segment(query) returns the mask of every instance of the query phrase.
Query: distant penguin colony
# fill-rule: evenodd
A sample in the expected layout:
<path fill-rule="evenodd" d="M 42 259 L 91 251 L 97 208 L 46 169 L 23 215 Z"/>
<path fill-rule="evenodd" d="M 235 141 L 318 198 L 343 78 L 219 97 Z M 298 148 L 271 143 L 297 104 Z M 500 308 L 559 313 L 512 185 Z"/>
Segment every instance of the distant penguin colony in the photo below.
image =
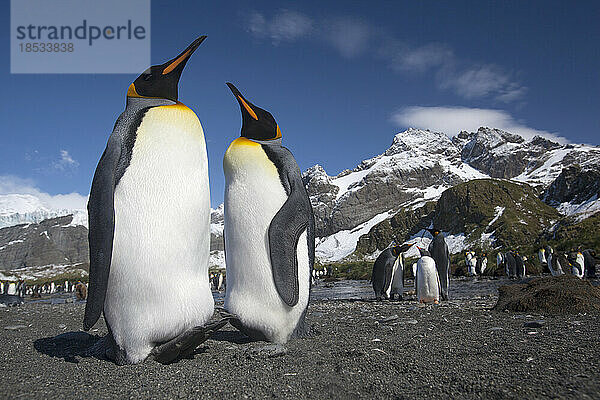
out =
<path fill-rule="evenodd" d="M 224 156 L 223 163 L 225 178 L 224 217 L 224 232 L 227 273 L 227 286 L 224 307 L 231 317 L 231 324 L 253 339 L 284 343 L 292 337 L 301 336 L 305 333 L 304 319 L 308 304 L 315 249 L 315 223 L 311 204 L 301 177 L 301 172 L 291 152 L 282 145 L 282 134 L 279 126 L 269 112 L 252 104 L 233 84 L 227 83 L 240 107 L 242 118 L 241 136 L 232 141 Z"/>
<path fill-rule="evenodd" d="M 215 326 L 206 326 L 213 313 L 214 303 L 208 280 L 210 206 L 207 157 L 203 129 L 195 113 L 178 100 L 178 83 L 186 63 L 206 37 L 202 35 L 175 58 L 163 64 L 150 67 L 129 86 L 125 111 L 119 117 L 95 172 L 88 205 L 90 260 L 90 282 L 83 326 L 88 331 L 103 313 L 109 332 L 100 351 L 118 364 L 133 364 L 141 362 L 151 355 L 160 362 L 169 362 L 192 351 Z"/>

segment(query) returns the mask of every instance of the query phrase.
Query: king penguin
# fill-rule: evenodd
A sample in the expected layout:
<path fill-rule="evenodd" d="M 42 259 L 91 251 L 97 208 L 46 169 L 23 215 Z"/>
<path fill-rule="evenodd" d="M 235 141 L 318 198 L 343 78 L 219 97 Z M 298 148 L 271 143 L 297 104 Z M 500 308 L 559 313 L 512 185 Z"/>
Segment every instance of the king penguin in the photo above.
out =
<path fill-rule="evenodd" d="M 547 261 L 548 266 L 552 275 L 555 276 L 563 275 L 564 273 L 558 255 L 554 253 L 552 248 L 548 245 L 546 245 L 545 250 Z M 565 266 L 566 268 L 566 263 Z"/>
<path fill-rule="evenodd" d="M 515 257 L 515 253 L 511 252 L 513 251 L 509 251 L 504 254 L 505 270 L 505 272 L 508 278 L 512 279 L 516 279 L 517 277 L 517 262 Z"/>
<path fill-rule="evenodd" d="M 415 279 L 415 289 L 417 298 L 420 303 L 428 303 L 432 302 L 436 304 L 439 303 L 440 293 L 440 280 L 436 264 L 429 251 L 424 249 L 419 248 L 420 254 L 421 256 L 417 263 L 417 269 Z"/>
<path fill-rule="evenodd" d="M 440 229 L 433 228 L 431 229 L 427 229 L 431 234 L 433 238 L 428 248 L 428 250 L 435 262 L 439 277 L 440 283 L 440 297 L 443 301 L 450 299 L 448 294 L 449 290 L 450 261 L 449 250 L 443 234 Z"/>
<path fill-rule="evenodd" d="M 384 250 L 377 258 L 373 266 L 372 277 L 372 283 L 375 294 L 378 301 L 384 299 L 392 299 L 396 293 L 401 300 L 403 296 L 403 264 L 401 255 L 409 249 L 412 244 L 405 244 L 403 245 L 390 247 Z"/>
<path fill-rule="evenodd" d="M 596 276 L 596 258 L 595 260 L 596 255 L 595 251 L 592 249 L 587 249 L 582 252 L 584 259 L 585 274 L 588 279 L 591 278 L 595 278 Z"/>
<path fill-rule="evenodd" d="M 207 155 L 203 130 L 196 114 L 178 100 L 178 82 L 186 62 L 206 37 L 202 35 L 175 58 L 161 65 L 150 67 L 129 86 L 125 110 L 117 120 L 94 175 L 88 205 L 90 261 L 89 292 L 83 324 L 84 330 L 89 330 L 103 313 L 109 333 L 94 350 L 121 365 L 143 362 L 150 354 L 159 362 L 167 363 L 191 353 L 216 325 L 206 325 L 215 310 L 208 279 L 210 209 Z"/>
<path fill-rule="evenodd" d="M 315 243 L 314 238 L 315 223 L 311 204 L 301 178 L 301 172 L 291 152 L 283 146 L 281 130 L 271 114 L 248 101 L 232 83 L 227 84 L 239 104 L 242 115 L 241 136 L 232 141 L 224 156 L 223 165 L 225 177 L 224 216 L 224 232 L 227 273 L 227 283 L 224 308 L 231 316 L 231 324 L 253 339 L 281 343 L 285 343 L 292 337 L 302 336 L 305 332 L 304 319 L 309 300 L 310 278 L 314 262 Z"/>

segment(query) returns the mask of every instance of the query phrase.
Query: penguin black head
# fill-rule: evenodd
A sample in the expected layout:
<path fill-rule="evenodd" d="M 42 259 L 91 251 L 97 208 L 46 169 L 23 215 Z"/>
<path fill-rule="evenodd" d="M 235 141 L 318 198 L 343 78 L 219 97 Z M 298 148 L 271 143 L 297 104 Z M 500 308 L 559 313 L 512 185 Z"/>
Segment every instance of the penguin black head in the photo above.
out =
<path fill-rule="evenodd" d="M 228 82 L 227 85 L 230 89 L 238 102 L 242 113 L 242 123 L 241 136 L 249 139 L 265 141 L 277 139 L 282 137 L 280 129 L 274 118 L 269 112 L 254 105 L 245 98 L 233 84 Z"/>
<path fill-rule="evenodd" d="M 426 256 L 431 256 L 430 252 L 426 249 L 419 247 L 417 247 L 420 253 L 421 257 Z"/>
<path fill-rule="evenodd" d="M 400 254 L 405 252 L 415 243 L 411 243 L 407 244 L 404 244 L 400 246 L 395 246 L 394 248 L 396 252 L 396 254 Z"/>
<path fill-rule="evenodd" d="M 178 101 L 178 83 L 184 68 L 190 57 L 199 46 L 207 37 L 202 35 L 193 42 L 181 53 L 173 59 L 163 64 L 156 66 L 152 66 L 142 73 L 129 87 L 127 93 L 127 97 L 150 98 L 162 98 L 174 101 Z"/>
<path fill-rule="evenodd" d="M 440 229 L 436 228 L 427 228 L 426 230 L 434 237 L 438 235 L 441 231 Z"/>

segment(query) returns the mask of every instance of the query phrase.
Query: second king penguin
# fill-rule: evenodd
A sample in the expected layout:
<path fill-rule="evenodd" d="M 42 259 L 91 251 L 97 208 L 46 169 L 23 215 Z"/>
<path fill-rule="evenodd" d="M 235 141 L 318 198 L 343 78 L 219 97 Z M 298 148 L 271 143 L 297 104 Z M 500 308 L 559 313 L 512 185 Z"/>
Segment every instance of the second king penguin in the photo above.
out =
<path fill-rule="evenodd" d="M 225 155 L 223 163 L 226 182 L 224 201 L 225 247 L 227 270 L 227 287 L 224 308 L 234 316 L 232 324 L 253 339 L 282 343 L 304 332 L 304 318 L 309 301 L 310 277 L 314 262 L 314 219 L 311 204 L 301 178 L 301 172 L 291 152 L 281 144 L 282 135 L 278 125 L 270 113 L 252 104 L 232 84 L 227 83 L 240 106 L 243 122 L 241 136 L 231 143 Z"/>

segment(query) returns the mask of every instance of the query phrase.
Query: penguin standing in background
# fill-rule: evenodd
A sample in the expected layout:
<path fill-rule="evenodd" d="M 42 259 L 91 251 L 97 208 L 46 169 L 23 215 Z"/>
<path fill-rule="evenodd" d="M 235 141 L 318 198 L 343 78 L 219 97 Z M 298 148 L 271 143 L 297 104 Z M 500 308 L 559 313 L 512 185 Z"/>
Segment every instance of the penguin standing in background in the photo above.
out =
<path fill-rule="evenodd" d="M 596 262 L 597 264 L 596 258 L 595 260 L 596 255 L 595 251 L 591 249 L 587 249 L 582 252 L 582 253 L 584 257 L 584 264 L 586 275 L 588 279 L 597 277 L 596 276 Z"/>
<path fill-rule="evenodd" d="M 504 254 L 505 270 L 507 277 L 511 279 L 516 279 L 517 275 L 517 262 L 514 255 L 513 251 L 509 251 Z"/>
<path fill-rule="evenodd" d="M 429 251 L 424 249 L 419 248 L 420 254 L 421 256 L 417 263 L 417 269 L 415 279 L 415 289 L 417 298 L 420 303 L 428 303 L 432 302 L 438 305 L 440 296 L 440 280 L 436 266 L 436 264 Z"/>
<path fill-rule="evenodd" d="M 525 261 L 523 257 L 518 253 L 520 252 L 516 252 L 512 254 L 514 258 L 516 263 L 516 276 L 521 279 L 525 277 L 526 273 L 526 270 L 524 261 Z"/>
<path fill-rule="evenodd" d="M 402 299 L 404 286 L 403 283 L 403 264 L 401 255 L 409 249 L 412 244 L 405 244 L 403 245 L 390 247 L 384 250 L 377 258 L 373 266 L 372 275 L 372 283 L 376 298 L 379 301 L 383 299 L 392 299 L 396 293 L 399 299 Z"/>
<path fill-rule="evenodd" d="M 502 252 L 498 252 L 497 255 L 496 259 L 497 265 L 497 269 L 504 268 L 505 268 L 505 262 L 504 255 Z"/>
<path fill-rule="evenodd" d="M 557 255 L 555 254 L 550 246 L 546 245 L 545 248 L 545 253 L 547 261 L 548 267 L 552 275 L 555 276 L 563 275 L 564 273 L 562 268 L 561 263 L 558 259 Z M 563 262 L 567 260 L 565 259 Z M 566 263 L 565 266 L 566 268 Z"/>
<path fill-rule="evenodd" d="M 11 281 L 8 286 L 8 288 L 6 294 L 12 295 L 16 295 L 17 291 L 16 288 L 17 286 L 15 282 Z"/>
<path fill-rule="evenodd" d="M 538 258 L 542 267 L 547 267 L 547 265 L 548 265 L 544 248 L 540 248 L 538 252 Z"/>
<path fill-rule="evenodd" d="M 585 275 L 585 261 L 584 257 L 582 253 L 578 251 L 573 251 L 569 253 L 568 260 L 571 267 L 571 273 L 579 278 L 583 278 Z"/>
<path fill-rule="evenodd" d="M 467 274 L 468 276 L 472 276 L 476 275 L 476 258 L 474 254 L 475 253 L 470 251 L 466 253 L 466 258 Z"/>
<path fill-rule="evenodd" d="M 486 252 L 485 254 L 484 252 L 480 258 L 481 260 L 481 264 L 480 268 L 481 272 L 479 273 L 483 274 L 485 271 L 486 270 L 488 261 Z"/>
<path fill-rule="evenodd" d="M 232 325 L 254 339 L 280 343 L 285 343 L 292 337 L 301 336 L 305 333 L 304 318 L 308 306 L 311 275 L 314 262 L 315 240 L 314 236 L 315 226 L 311 203 L 301 178 L 301 172 L 291 152 L 283 146 L 281 130 L 271 114 L 248 101 L 232 83 L 227 84 L 239 104 L 242 115 L 241 137 L 234 139 L 225 153 L 223 164 L 225 179 L 224 214 L 224 235 L 227 272 L 227 283 L 224 307 L 230 315 Z"/>
<path fill-rule="evenodd" d="M 433 239 L 429 246 L 428 250 L 435 262 L 441 284 L 440 287 L 441 292 L 440 295 L 441 300 L 444 301 L 449 299 L 448 293 L 449 289 L 450 260 L 448 247 L 443 234 L 440 229 L 434 228 L 430 229 L 426 229 L 432 234 Z"/>
<path fill-rule="evenodd" d="M 208 280 L 210 210 L 207 155 L 203 130 L 196 114 L 178 100 L 178 81 L 188 60 L 205 38 L 201 36 L 175 58 L 161 65 L 150 67 L 129 86 L 125 111 L 119 117 L 95 172 L 88 205 L 90 260 L 90 284 L 83 325 L 85 331 L 89 330 L 103 313 L 109 333 L 94 350 L 121 365 L 140 363 L 152 354 L 158 362 L 166 363 L 190 354 L 213 331 L 227 322 L 206 325 L 213 313 L 214 303 Z M 78 283 L 77 292 L 86 287 Z"/>

